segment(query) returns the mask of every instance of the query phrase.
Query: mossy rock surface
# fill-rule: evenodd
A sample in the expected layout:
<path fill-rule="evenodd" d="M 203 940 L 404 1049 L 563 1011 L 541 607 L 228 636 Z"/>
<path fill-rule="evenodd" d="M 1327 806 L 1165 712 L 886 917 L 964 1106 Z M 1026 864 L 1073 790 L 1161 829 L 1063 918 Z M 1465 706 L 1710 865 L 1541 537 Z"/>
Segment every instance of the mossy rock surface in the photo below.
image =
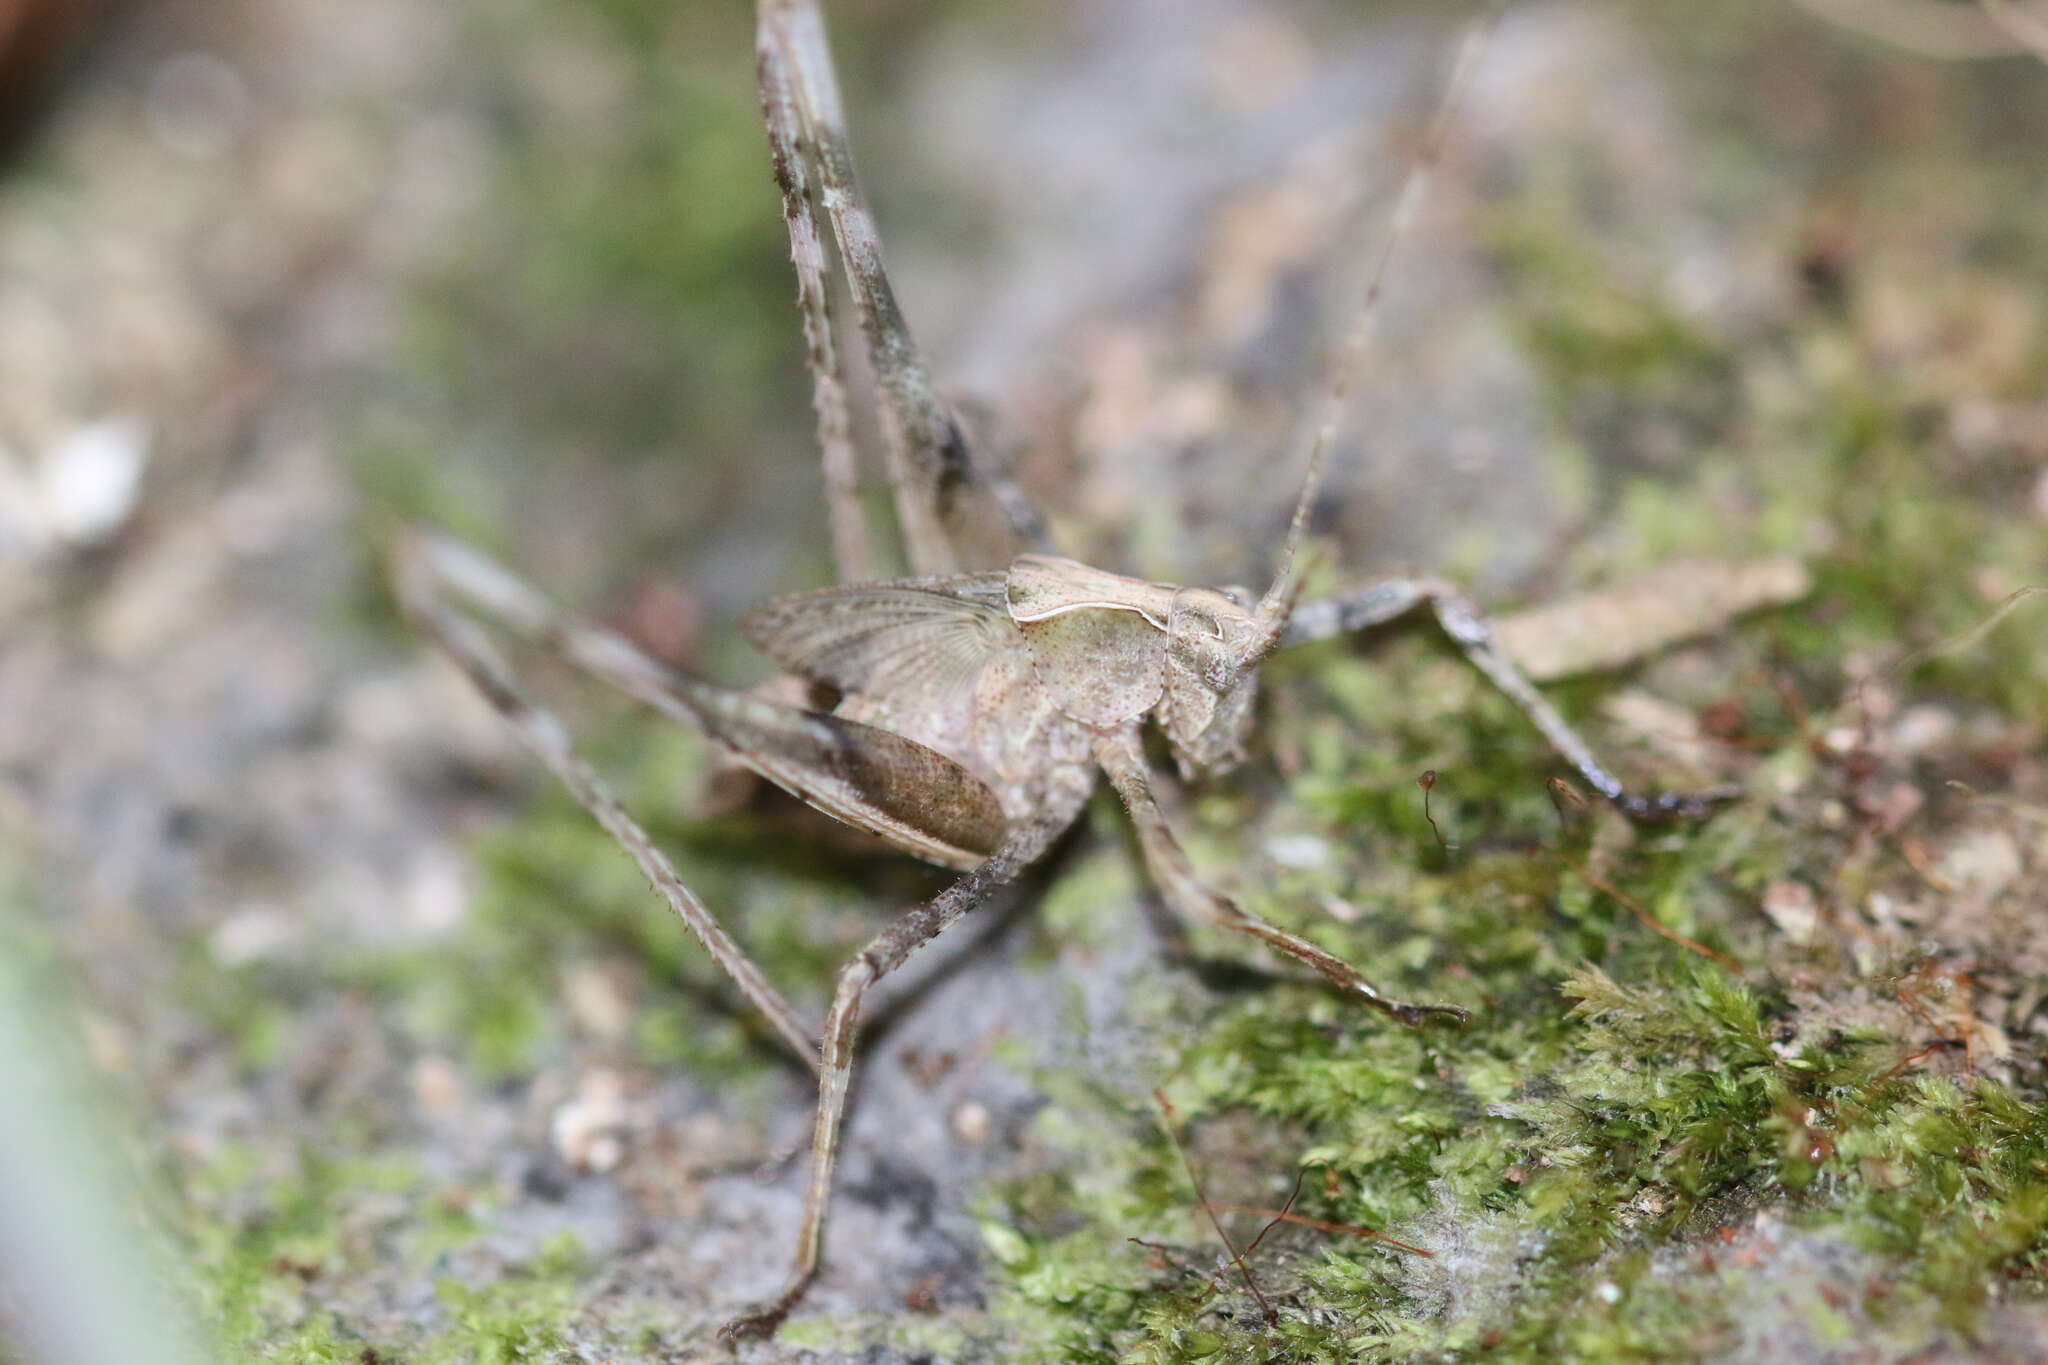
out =
<path fill-rule="evenodd" d="M 1638 826 L 1548 785 L 1562 765 L 1426 622 L 1272 663 L 1253 762 L 1184 802 L 1196 861 L 1261 913 L 1347 957 L 1395 994 L 1469 1007 L 1468 1026 L 1408 1033 L 1218 936 L 1173 952 L 1109 799 L 1012 900 L 962 927 L 883 996 L 864 1062 L 825 1279 L 761 1361 L 2033 1360 L 2047 1334 L 2048 602 L 1999 603 L 2048 577 L 2047 68 L 2026 59 L 1936 66 L 1762 3 L 1687 18 L 1622 2 L 1515 9 L 1488 56 L 1340 441 L 1316 582 L 1421 565 L 1506 611 L 1686 558 L 1803 560 L 1809 596 L 1547 694 L 1642 789 L 1736 784 L 1744 794 L 1705 820 Z M 487 1363 L 711 1360 L 716 1324 L 776 1281 L 796 1224 L 811 1086 L 606 840 L 395 621 L 376 560 L 400 515 L 446 523 L 721 678 L 760 676 L 728 625 L 747 602 L 828 576 L 790 282 L 754 101 L 746 15 L 668 3 L 373 5 L 352 39 L 297 0 L 256 25 L 173 6 L 111 39 L 0 194 L 17 272 L 81 303 L 56 315 L 0 294 L 0 338 L 37 337 L 39 369 L 0 370 L 1 410 L 58 423 L 99 401 L 157 424 L 147 516 L 91 563 L 0 570 L 27 628 L 0 644 L 0 872 L 27 913 L 5 951 L 70 990 L 55 1009 L 125 1102 L 159 1225 L 225 1361 Z M 1283 461 L 1412 142 L 1456 28 L 1433 9 L 1231 3 L 1181 13 L 1078 3 L 1035 16 L 979 4 L 834 6 L 857 135 L 903 294 L 945 376 L 984 393 L 1065 546 L 1118 568 L 1186 581 L 1259 580 L 1289 503 Z M 539 667 L 594 757 L 772 979 L 818 1014 L 836 963 L 939 875 L 850 844 L 770 803 L 719 804 L 713 755 Z M 204 152 L 152 76 L 194 47 L 241 73 L 232 151 Z M 143 340 L 112 365 L 95 320 L 105 311 Z M 87 295 L 73 258 L 128 262 Z"/>

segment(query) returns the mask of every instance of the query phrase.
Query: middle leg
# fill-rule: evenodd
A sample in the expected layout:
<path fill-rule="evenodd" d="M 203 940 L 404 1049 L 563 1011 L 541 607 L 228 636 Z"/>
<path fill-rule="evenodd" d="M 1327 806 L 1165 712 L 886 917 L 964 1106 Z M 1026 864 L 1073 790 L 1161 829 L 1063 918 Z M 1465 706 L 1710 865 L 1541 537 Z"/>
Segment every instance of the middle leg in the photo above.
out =
<path fill-rule="evenodd" d="M 1202 881 L 1170 827 L 1154 795 L 1138 732 L 1130 728 L 1100 740 L 1095 755 L 1132 816 L 1146 865 L 1171 906 L 1189 917 L 1256 938 L 1277 951 L 1300 960 L 1343 990 L 1363 998 L 1369 1005 L 1411 1028 L 1438 1018 L 1461 1022 L 1471 1017 L 1465 1008 L 1444 1004 L 1417 1004 L 1389 998 L 1346 961 L 1256 915 Z"/>
<path fill-rule="evenodd" d="M 820 1045 L 819 1095 L 814 1122 L 811 1169 L 793 1265 L 782 1290 L 773 1299 L 738 1316 L 721 1329 L 720 1337 L 728 1342 L 773 1334 L 817 1276 L 853 1063 L 853 1047 L 867 989 L 1039 858 L 1063 829 L 1067 818 L 1054 812 L 1012 832 L 990 858 L 932 900 L 902 916 L 872 940 L 841 969 Z"/>

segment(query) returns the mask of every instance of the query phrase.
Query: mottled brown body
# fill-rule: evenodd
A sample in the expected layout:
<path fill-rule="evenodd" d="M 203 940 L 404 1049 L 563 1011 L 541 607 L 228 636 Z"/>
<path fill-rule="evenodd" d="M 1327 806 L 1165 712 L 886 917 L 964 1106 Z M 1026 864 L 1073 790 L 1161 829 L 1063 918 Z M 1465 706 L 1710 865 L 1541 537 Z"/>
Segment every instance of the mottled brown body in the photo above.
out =
<path fill-rule="evenodd" d="M 1049 556 L 1026 555 L 1006 572 L 908 579 L 827 589 L 774 600 L 746 616 L 741 627 L 753 642 L 794 675 L 842 694 L 832 714 L 910 738 L 951 760 L 989 789 L 1009 826 L 1077 812 L 1096 782 L 1095 746 L 1102 738 L 1149 717 L 1160 723 L 1186 773 L 1224 770 L 1242 760 L 1257 685 L 1253 665 L 1270 639 L 1242 604 L 1242 594 L 1150 583 Z M 970 868 L 1001 842 L 997 827 L 959 858 L 939 860 Z"/>
<path fill-rule="evenodd" d="M 1708 799 L 1630 795 L 1495 644 L 1491 626 L 1453 586 L 1433 580 L 1390 580 L 1297 608 L 1296 555 L 1346 389 L 1366 343 L 1385 267 L 1440 149 L 1455 96 L 1447 96 L 1406 186 L 1359 318 L 1336 364 L 1277 574 L 1264 594 L 1146 582 L 1048 554 L 1040 521 L 1001 471 L 970 447 L 926 368 L 887 281 L 872 219 L 857 181 L 817 0 L 758 0 L 762 103 L 796 269 L 841 586 L 773 600 L 744 619 L 744 632 L 824 707 L 816 710 L 717 685 L 654 660 L 614 634 L 561 613 L 505 569 L 454 542 L 419 532 L 403 540 L 395 571 L 402 603 L 646 873 L 658 892 L 820 1079 L 806 1209 L 789 1278 L 778 1296 L 728 1325 L 728 1338 L 773 1332 L 817 1274 L 861 1007 L 867 988 L 1048 850 L 1105 775 L 1132 815 L 1147 868 L 1169 905 L 1186 917 L 1253 937 L 1403 1025 L 1465 1017 L 1462 1008 L 1389 1000 L 1352 965 L 1252 914 L 1198 876 L 1152 794 L 1143 727 L 1156 726 L 1184 774 L 1223 771 L 1244 760 L 1261 663 L 1277 648 L 1370 627 L 1426 606 L 1460 650 L 1514 701 L 1591 786 L 1634 817 L 1698 812 Z M 744 954 L 570 744 L 564 727 L 532 699 L 472 615 L 491 619 L 711 738 L 747 767 L 833 817 L 965 876 L 879 933 L 842 968 L 822 1031 L 813 1031 Z M 836 342 L 828 234 L 877 380 L 883 460 L 913 578 L 865 583 L 872 555 Z M 1460 52 L 1455 93 L 1489 23 L 1480 24 Z"/>

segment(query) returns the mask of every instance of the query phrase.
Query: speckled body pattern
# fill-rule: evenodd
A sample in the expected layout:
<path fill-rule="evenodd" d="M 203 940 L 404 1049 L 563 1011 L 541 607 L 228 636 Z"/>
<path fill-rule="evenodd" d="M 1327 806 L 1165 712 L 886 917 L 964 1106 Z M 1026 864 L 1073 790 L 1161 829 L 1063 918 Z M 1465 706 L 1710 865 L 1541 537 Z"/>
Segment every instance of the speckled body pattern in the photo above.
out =
<path fill-rule="evenodd" d="M 1261 663 L 1277 648 L 1371 626 L 1422 607 L 1599 792 L 1635 816 L 1702 810 L 1702 799 L 1629 795 L 1495 644 L 1491 625 L 1448 583 L 1397 579 L 1296 610 L 1298 553 L 1345 391 L 1362 355 L 1387 262 L 1437 157 L 1456 92 L 1489 26 L 1473 29 L 1425 149 L 1410 174 L 1358 320 L 1339 357 L 1272 585 L 1255 602 L 1245 590 L 1183 587 L 1124 576 L 1047 553 L 1045 529 L 997 462 L 973 451 L 921 358 L 883 269 L 876 231 L 856 177 L 816 0 L 760 0 L 758 57 L 763 106 L 798 279 L 842 586 L 771 600 L 743 622 L 749 637 L 813 693 L 810 708 L 722 687 L 657 662 L 611 632 L 563 616 L 508 571 L 454 542 L 414 535 L 401 547 L 397 577 L 404 605 L 639 865 L 665 900 L 819 1077 L 810 1177 L 793 1266 L 781 1293 L 726 1326 L 727 1339 L 772 1334 L 816 1278 L 866 990 L 1044 854 L 1081 811 L 1101 771 L 1130 812 L 1147 869 L 1169 905 L 1184 917 L 1257 939 L 1403 1026 L 1470 1017 L 1462 1007 L 1391 1000 L 1344 959 L 1257 916 L 1198 876 L 1153 794 L 1142 730 L 1155 723 L 1184 774 L 1224 770 L 1243 760 Z M 964 876 L 934 898 L 905 912 L 844 964 L 818 1042 L 569 743 L 561 723 L 535 703 L 458 601 L 527 636 L 669 716 L 699 728 L 750 769 L 829 815 Z M 857 498 L 822 229 L 828 223 L 872 366 L 898 529 L 916 578 L 865 582 L 870 529 Z"/>
<path fill-rule="evenodd" d="M 1096 783 L 1095 745 L 1104 737 L 1150 717 L 1160 724 L 1186 774 L 1224 770 L 1241 761 L 1257 688 L 1254 662 L 1266 639 L 1236 594 L 1150 583 L 1049 556 L 1028 555 L 1005 572 L 922 578 L 834 588 L 777 599 L 749 614 L 743 625 L 748 637 L 791 673 L 840 695 L 833 714 L 915 740 L 956 763 L 990 791 L 1009 824 L 1072 820 Z M 996 847 L 1004 830 L 988 829 L 983 839 L 942 862 L 971 868 Z M 926 842 L 897 840 L 908 852 L 931 857 Z"/>

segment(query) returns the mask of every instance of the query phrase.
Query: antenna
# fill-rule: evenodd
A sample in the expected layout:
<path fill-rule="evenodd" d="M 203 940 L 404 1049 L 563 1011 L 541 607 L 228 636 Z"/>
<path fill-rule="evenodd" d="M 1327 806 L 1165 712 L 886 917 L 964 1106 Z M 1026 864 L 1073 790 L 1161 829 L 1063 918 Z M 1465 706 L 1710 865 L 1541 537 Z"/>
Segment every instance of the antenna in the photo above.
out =
<path fill-rule="evenodd" d="M 1323 482 L 1328 449 L 1334 438 L 1363 355 L 1370 342 L 1390 260 L 1415 219 L 1447 139 L 1449 127 L 1473 69 L 1499 21 L 1503 4 L 1497 0 L 1465 30 L 1443 99 L 1431 122 L 1424 145 L 1405 181 L 1358 312 L 1346 339 L 1334 359 L 1304 478 L 1273 582 L 1256 609 L 1277 642 L 1283 632 L 1300 586 L 1296 565 L 1309 514 Z"/>

